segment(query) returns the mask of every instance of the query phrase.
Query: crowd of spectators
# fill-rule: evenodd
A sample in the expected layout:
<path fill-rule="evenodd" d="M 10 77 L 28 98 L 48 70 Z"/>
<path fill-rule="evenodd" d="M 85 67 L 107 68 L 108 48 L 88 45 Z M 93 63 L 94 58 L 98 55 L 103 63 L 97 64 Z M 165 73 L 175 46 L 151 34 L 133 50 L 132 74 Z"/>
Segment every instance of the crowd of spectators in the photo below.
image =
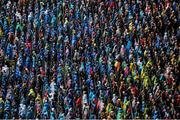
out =
<path fill-rule="evenodd" d="M 180 60 L 179 50 L 180 50 L 178 34 L 180 34 L 179 29 L 179 0 L 0 0 L 0 100 L 0 118 L 3 119 L 139 119 L 171 119 L 180 118 L 179 70 Z"/>

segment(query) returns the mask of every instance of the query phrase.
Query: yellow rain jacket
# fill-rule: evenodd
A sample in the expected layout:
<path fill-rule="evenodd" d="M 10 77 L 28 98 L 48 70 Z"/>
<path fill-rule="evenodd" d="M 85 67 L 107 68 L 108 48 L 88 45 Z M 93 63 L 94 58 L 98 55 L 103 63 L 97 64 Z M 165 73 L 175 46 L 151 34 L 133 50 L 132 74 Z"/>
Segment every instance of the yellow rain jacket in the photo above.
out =
<path fill-rule="evenodd" d="M 120 62 L 118 61 L 116 61 L 114 65 L 117 71 L 121 70 L 120 69 Z"/>
<path fill-rule="evenodd" d="M 29 91 L 29 92 L 28 96 L 33 95 L 31 96 L 35 97 L 35 93 L 33 89 L 31 88 Z"/>
<path fill-rule="evenodd" d="M 106 113 L 110 113 L 112 110 L 113 112 L 114 106 L 110 103 L 109 102 L 106 108 Z"/>
<path fill-rule="evenodd" d="M 0 37 L 4 36 L 3 35 L 3 31 L 1 27 L 0 29 Z"/>

